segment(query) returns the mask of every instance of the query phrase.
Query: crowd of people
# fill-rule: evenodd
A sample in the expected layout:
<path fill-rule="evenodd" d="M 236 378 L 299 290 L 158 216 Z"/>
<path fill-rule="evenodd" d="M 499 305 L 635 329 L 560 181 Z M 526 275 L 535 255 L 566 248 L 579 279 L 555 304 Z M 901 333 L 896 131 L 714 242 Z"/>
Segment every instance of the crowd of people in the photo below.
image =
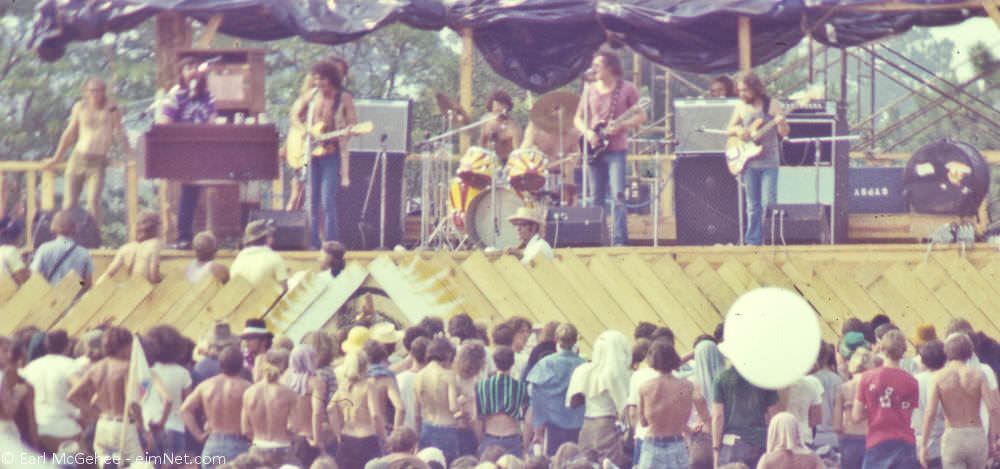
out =
<path fill-rule="evenodd" d="M 273 335 L 262 318 L 248 320 L 238 335 L 221 322 L 196 342 L 166 324 L 138 333 L 105 324 L 74 338 L 61 330 L 24 329 L 0 340 L 0 432 L 48 456 L 106 468 L 142 463 L 155 467 L 198 466 L 205 468 L 305 467 L 350 469 L 395 468 L 743 468 L 985 468 L 1000 449 L 1000 397 L 997 390 L 1000 345 L 962 319 L 952 320 L 942 341 L 932 326 L 921 326 L 910 340 L 883 315 L 866 322 L 849 318 L 839 344 L 823 344 L 812 371 L 781 390 L 756 388 L 719 350 L 724 328 L 696 338 L 693 352 L 680 356 L 670 327 L 640 322 L 631 339 L 612 329 L 588 341 L 590 361 L 580 355 L 580 338 L 574 324 L 553 322 L 538 326 L 519 316 L 491 324 L 461 314 L 445 320 L 431 316 L 405 329 L 368 315 L 336 331 L 316 330 L 300 338 Z M 135 346 L 141 346 L 153 378 L 140 402 L 125 402 Z"/>

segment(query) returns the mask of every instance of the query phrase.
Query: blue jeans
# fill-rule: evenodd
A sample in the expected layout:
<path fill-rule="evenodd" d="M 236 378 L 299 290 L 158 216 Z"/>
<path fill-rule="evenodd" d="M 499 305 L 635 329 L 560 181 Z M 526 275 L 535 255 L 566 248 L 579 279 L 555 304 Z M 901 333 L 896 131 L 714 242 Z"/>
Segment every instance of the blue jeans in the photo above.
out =
<path fill-rule="evenodd" d="M 421 429 L 419 437 L 419 448 L 435 447 L 441 450 L 449 464 L 455 459 L 462 456 L 476 454 L 476 441 L 475 434 L 469 429 L 460 429 L 456 427 L 446 427 L 430 425 L 425 423 L 421 425 Z"/>
<path fill-rule="evenodd" d="M 765 448 L 752 444 L 741 438 L 736 441 L 733 445 L 722 445 L 719 457 L 719 465 L 723 465 L 736 462 L 741 462 L 754 469 L 764 452 Z"/>
<path fill-rule="evenodd" d="M 638 467 L 641 459 L 641 455 L 643 439 L 635 438 L 633 440 L 634 447 L 633 445 L 633 450 L 632 467 Z"/>
<path fill-rule="evenodd" d="M 491 446 L 500 446 L 505 450 L 505 454 L 511 454 L 519 458 L 523 458 L 523 447 L 521 435 L 513 435 L 501 437 L 488 434 L 484 434 L 479 446 L 478 455 L 481 457 L 484 451 Z"/>
<path fill-rule="evenodd" d="M 762 221 L 765 209 L 776 204 L 777 200 L 777 185 L 778 167 L 758 168 L 745 168 L 743 175 L 742 175 L 745 193 L 747 219 L 744 240 L 745 245 L 759 245 L 763 244 L 762 229 Z"/>
<path fill-rule="evenodd" d="M 191 242 L 193 238 L 193 221 L 197 204 L 201 191 L 201 186 L 185 184 L 181 186 L 181 191 L 177 215 L 177 228 L 178 242 Z"/>
<path fill-rule="evenodd" d="M 642 447 L 641 456 L 637 467 L 640 469 L 689 469 L 689 458 L 687 446 L 682 437 L 672 437 L 670 438 L 648 438 L 642 441 Z"/>
<path fill-rule="evenodd" d="M 572 442 L 575 444 L 579 438 L 580 428 L 570 429 L 565 429 L 551 423 L 545 424 L 545 439 L 546 453 L 549 457 L 553 457 L 561 446 L 567 442 Z"/>
<path fill-rule="evenodd" d="M 915 446 L 904 441 L 900 440 L 890 440 L 881 443 L 865 452 L 862 469 L 903 469 L 920 468 L 921 466 L 917 458 Z"/>
<path fill-rule="evenodd" d="M 236 457 L 247 452 L 250 447 L 250 442 L 242 436 L 238 435 L 226 435 L 212 433 L 205 442 L 202 454 L 201 469 L 212 469 L 217 466 L 232 462 Z"/>
<path fill-rule="evenodd" d="M 841 457 L 841 469 L 861 469 L 865 453 L 865 437 L 860 435 L 841 435 L 839 442 Z"/>
<path fill-rule="evenodd" d="M 309 198 L 310 215 L 313 249 L 319 249 L 323 241 L 338 241 L 337 197 L 340 186 L 340 151 L 321 157 L 313 158 L 310 163 L 309 171 L 310 185 L 311 183 Z M 323 232 L 324 237 L 320 235 L 320 222 L 322 218 Z"/>
<path fill-rule="evenodd" d="M 593 204 L 603 204 L 607 214 L 612 212 L 612 206 L 614 206 L 612 245 L 619 246 L 624 245 L 627 241 L 627 217 L 623 201 L 619 197 L 620 193 L 622 197 L 626 187 L 625 173 L 626 169 L 626 151 L 610 151 L 603 154 L 596 163 L 589 166 L 589 178 L 591 186 L 591 195 Z"/>

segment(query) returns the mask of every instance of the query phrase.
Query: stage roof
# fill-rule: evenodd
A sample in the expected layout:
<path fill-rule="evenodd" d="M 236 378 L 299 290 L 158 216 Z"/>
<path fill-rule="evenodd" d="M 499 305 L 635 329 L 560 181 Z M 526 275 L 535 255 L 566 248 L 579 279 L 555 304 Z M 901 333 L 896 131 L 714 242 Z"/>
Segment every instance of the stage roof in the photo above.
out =
<path fill-rule="evenodd" d="M 808 34 L 821 43 L 836 47 L 854 46 L 921 26 L 951 25 L 985 13 L 980 3 L 947 0 L 895 1 L 856 0 L 851 2 L 774 0 L 642 0 L 620 1 L 569 0 L 41 0 L 37 7 L 30 44 L 44 60 L 56 60 L 64 54 L 68 42 L 99 39 L 104 33 L 130 30 L 160 12 L 173 11 L 205 22 L 215 15 L 224 15 L 219 31 L 234 37 L 262 41 L 299 37 L 307 41 L 335 45 L 351 41 L 398 21 L 418 29 L 470 29 L 477 47 L 496 72 L 520 86 L 540 93 L 566 85 L 586 69 L 594 53 L 609 37 L 616 38 L 650 60 L 676 70 L 703 73 L 734 72 L 738 67 L 738 17 L 751 17 L 753 64 L 765 63 L 792 48 Z"/>

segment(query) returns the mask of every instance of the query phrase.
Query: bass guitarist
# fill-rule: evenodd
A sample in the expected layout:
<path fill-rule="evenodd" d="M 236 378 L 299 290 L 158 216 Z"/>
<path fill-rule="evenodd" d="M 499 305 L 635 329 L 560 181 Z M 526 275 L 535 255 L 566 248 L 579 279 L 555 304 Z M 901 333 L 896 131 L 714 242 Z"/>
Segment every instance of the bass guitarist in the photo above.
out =
<path fill-rule="evenodd" d="M 744 238 L 745 245 L 761 245 L 763 241 L 762 232 L 762 222 L 764 209 L 775 204 L 777 200 L 777 189 L 778 169 L 780 158 L 779 136 L 786 137 L 790 130 L 781 102 L 768 96 L 760 77 L 751 71 L 742 74 L 738 80 L 737 89 L 741 101 L 735 108 L 728 126 L 728 135 L 738 137 L 743 140 L 757 142 L 762 148 L 759 154 L 748 161 L 739 176 L 744 189 L 747 212 L 747 222 Z M 767 130 L 759 136 L 757 130 L 766 124 Z M 767 125 L 769 121 L 774 121 L 775 125 Z"/>
<path fill-rule="evenodd" d="M 603 204 L 608 212 L 615 204 L 612 245 L 621 246 L 627 242 L 627 220 L 622 200 L 625 189 L 626 149 L 626 132 L 646 122 L 646 113 L 641 108 L 629 118 L 614 122 L 615 118 L 623 114 L 639 101 L 639 93 L 633 84 L 623 79 L 623 70 L 619 57 L 611 52 L 600 52 L 594 58 L 588 74 L 592 73 L 596 80 L 588 86 L 582 96 L 574 118 L 574 126 L 591 146 L 601 146 L 605 136 L 608 140 L 606 148 L 595 157 L 590 155 L 589 170 L 592 201 Z"/>
<path fill-rule="evenodd" d="M 313 249 L 319 249 L 323 241 L 335 241 L 339 240 L 337 224 L 337 196 L 340 186 L 347 187 L 350 181 L 350 175 L 348 143 L 351 135 L 347 133 L 341 137 L 327 141 L 315 142 L 312 160 L 309 165 L 309 202 Z M 290 118 L 292 126 L 302 129 L 317 138 L 325 132 L 349 127 L 356 123 L 355 105 L 351 95 L 343 90 L 340 69 L 332 63 L 321 60 L 310 69 L 310 80 L 316 91 L 306 94 L 293 105 Z"/>

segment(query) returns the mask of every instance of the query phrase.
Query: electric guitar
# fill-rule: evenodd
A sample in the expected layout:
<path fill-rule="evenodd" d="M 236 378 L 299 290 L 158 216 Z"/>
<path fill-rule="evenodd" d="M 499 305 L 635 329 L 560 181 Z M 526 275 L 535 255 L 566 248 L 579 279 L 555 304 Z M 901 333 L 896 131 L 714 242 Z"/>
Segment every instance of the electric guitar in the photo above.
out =
<path fill-rule="evenodd" d="M 305 146 L 305 129 L 301 128 L 290 127 L 286 141 L 286 159 L 289 166 L 293 169 L 299 169 L 306 165 L 308 161 L 308 157 Z M 312 142 L 315 143 L 327 141 L 344 136 L 349 134 L 353 136 L 371 133 L 374 128 L 373 121 L 367 121 L 344 128 L 328 132 L 312 138 Z M 322 148 L 317 148 L 312 149 L 312 155 L 319 156 L 323 154 Z M 320 127 L 322 122 L 315 125 Z"/>
<path fill-rule="evenodd" d="M 759 156 L 763 150 L 760 140 L 770 129 L 777 125 L 777 121 L 773 119 L 765 125 L 763 119 L 758 118 L 747 127 L 749 134 L 749 139 L 745 139 L 738 136 L 730 136 L 726 143 L 726 156 L 728 169 L 733 176 L 741 174 L 749 161 Z M 785 111 L 790 112 L 806 106 L 812 101 L 818 99 L 822 96 L 822 89 L 818 87 L 812 87 L 803 93 L 797 93 L 791 97 L 795 102 Z"/>
<path fill-rule="evenodd" d="M 605 135 L 603 131 L 608 127 L 613 125 L 617 127 L 624 121 L 630 118 L 649 104 L 649 98 L 644 97 L 637 102 L 616 118 L 609 122 L 605 120 L 600 122 L 592 129 L 597 135 L 599 139 L 599 144 L 595 145 L 591 145 L 584 135 L 580 137 L 580 150 L 588 155 L 587 160 L 588 164 L 596 164 L 606 150 L 611 137 Z"/>

